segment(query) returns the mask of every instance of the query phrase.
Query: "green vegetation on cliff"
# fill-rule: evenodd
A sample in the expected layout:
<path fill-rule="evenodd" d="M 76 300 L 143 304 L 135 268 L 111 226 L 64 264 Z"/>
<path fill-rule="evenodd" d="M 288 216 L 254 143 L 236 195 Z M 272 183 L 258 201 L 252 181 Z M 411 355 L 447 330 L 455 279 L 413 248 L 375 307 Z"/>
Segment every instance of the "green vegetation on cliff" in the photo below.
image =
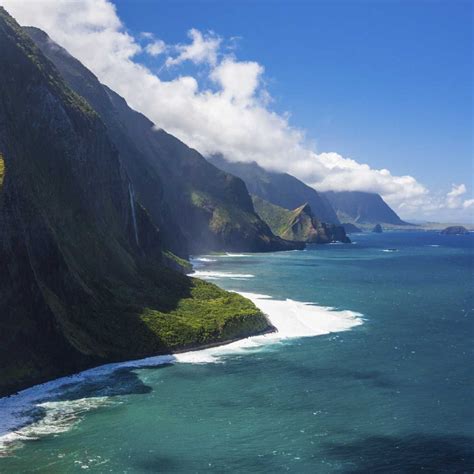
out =
<path fill-rule="evenodd" d="M 121 163 L 121 157 L 99 115 L 63 82 L 56 69 L 4 9 L 0 7 L 0 124 L 0 148 L 8 177 L 0 194 L 0 348 L 0 395 L 55 377 L 107 362 L 137 358 L 230 340 L 270 329 L 266 318 L 251 302 L 236 294 L 226 292 L 212 284 L 184 276 L 187 264 L 171 253 L 163 243 L 163 234 L 135 194 L 134 188 Z"/>
<path fill-rule="evenodd" d="M 334 241 L 350 242 L 342 226 L 324 223 L 315 218 L 309 205 L 305 204 L 293 210 L 288 210 L 270 203 L 256 196 L 252 197 L 256 211 L 260 216 L 270 227 L 275 234 L 286 240 L 314 243 L 326 243 Z"/>
<path fill-rule="evenodd" d="M 291 216 L 292 212 L 279 206 L 270 203 L 256 196 L 252 196 L 252 198 L 256 211 L 259 215 L 270 227 L 275 235 L 283 235 L 286 231 L 291 220 Z"/>
<path fill-rule="evenodd" d="M 0 153 L 0 189 L 2 188 L 4 177 L 5 171 L 4 160 L 2 155 Z"/>
<path fill-rule="evenodd" d="M 140 318 L 152 332 L 168 348 L 172 350 L 176 348 L 182 349 L 198 345 L 204 345 L 237 338 L 268 329 L 268 323 L 262 317 L 261 313 L 250 301 L 235 293 L 230 293 L 198 279 L 192 279 L 189 297 L 181 298 L 176 307 L 168 313 L 150 308 L 145 309 Z"/>

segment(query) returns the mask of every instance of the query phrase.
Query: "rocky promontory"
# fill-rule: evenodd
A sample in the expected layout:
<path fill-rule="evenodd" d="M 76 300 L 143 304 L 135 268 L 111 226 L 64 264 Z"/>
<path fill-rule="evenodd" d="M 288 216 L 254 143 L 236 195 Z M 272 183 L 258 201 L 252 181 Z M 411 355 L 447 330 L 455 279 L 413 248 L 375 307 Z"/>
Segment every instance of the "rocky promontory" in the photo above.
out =
<path fill-rule="evenodd" d="M 259 215 L 269 226 L 274 234 L 288 241 L 323 244 L 337 241 L 345 243 L 350 243 L 343 226 L 319 221 L 314 215 L 309 204 L 306 203 L 295 209 L 291 210 L 285 209 L 270 203 L 256 196 L 253 196 L 253 203 L 256 211 Z"/>

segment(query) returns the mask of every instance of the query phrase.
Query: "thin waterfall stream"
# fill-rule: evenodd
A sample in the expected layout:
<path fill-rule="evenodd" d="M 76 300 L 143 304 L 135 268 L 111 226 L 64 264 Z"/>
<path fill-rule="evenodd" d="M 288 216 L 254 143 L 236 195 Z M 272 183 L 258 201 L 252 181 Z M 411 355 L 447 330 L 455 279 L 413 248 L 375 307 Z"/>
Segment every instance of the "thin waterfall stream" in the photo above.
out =
<path fill-rule="evenodd" d="M 134 232 L 135 238 L 137 245 L 138 247 L 139 245 L 138 233 L 136 220 L 135 203 L 134 194 L 132 185 L 129 182 L 129 194 L 130 202 L 132 217 Z"/>

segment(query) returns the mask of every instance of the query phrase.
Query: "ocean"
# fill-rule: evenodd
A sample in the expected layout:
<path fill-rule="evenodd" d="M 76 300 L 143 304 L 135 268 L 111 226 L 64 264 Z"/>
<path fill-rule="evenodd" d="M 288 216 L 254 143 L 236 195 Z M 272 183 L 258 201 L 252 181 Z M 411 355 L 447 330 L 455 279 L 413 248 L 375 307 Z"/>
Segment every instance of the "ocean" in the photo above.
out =
<path fill-rule="evenodd" d="M 305 251 L 262 254 L 226 254 L 195 257 L 196 276 L 251 297 L 268 315 L 280 332 L 210 349 L 101 367 L 23 391 L 16 396 L 0 399 L 0 472 L 124 472 L 128 473 L 173 472 L 351 473 L 474 472 L 474 369 L 473 364 L 474 314 L 474 234 L 459 236 L 441 235 L 435 232 L 389 232 L 381 234 L 352 234 L 353 244 L 310 245 Z"/>

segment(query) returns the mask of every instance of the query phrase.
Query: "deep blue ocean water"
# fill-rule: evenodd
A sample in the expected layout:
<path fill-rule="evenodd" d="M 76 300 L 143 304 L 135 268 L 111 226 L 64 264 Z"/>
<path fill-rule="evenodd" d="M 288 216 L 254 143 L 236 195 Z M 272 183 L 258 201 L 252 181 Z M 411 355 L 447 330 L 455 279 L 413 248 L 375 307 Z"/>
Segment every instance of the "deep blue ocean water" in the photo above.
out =
<path fill-rule="evenodd" d="M 199 270 L 209 272 L 215 283 L 230 290 L 265 294 L 277 299 L 291 299 L 362 313 L 365 323 L 344 332 L 290 340 L 224 356 L 216 363 L 176 363 L 136 369 L 125 368 L 75 381 L 42 397 L 41 404 L 25 405 L 34 415 L 35 423 L 19 432 L 25 440 L 8 447 L 0 461 L 0 472 L 182 472 L 293 472 L 297 473 L 474 472 L 474 377 L 473 356 L 474 322 L 474 235 L 447 236 L 432 232 L 392 233 L 352 235 L 353 244 L 310 246 L 306 251 L 238 256 L 207 256 Z M 232 278 L 232 274 L 248 276 Z"/>

